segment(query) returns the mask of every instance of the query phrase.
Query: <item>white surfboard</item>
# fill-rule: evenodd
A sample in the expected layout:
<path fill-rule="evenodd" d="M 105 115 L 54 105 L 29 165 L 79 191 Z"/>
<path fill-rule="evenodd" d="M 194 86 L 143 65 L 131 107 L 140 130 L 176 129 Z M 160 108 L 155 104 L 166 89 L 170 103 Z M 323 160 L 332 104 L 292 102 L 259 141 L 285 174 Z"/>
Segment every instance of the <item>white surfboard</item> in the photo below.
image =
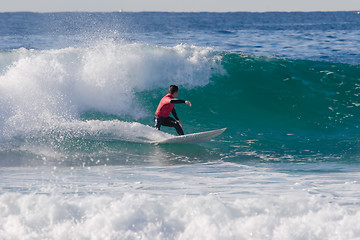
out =
<path fill-rule="evenodd" d="M 190 134 L 183 135 L 179 136 L 175 136 L 161 140 L 152 142 L 152 143 L 157 144 L 195 144 L 207 141 L 223 133 L 226 129 L 227 128 L 223 128 L 221 129 L 215 130 Z"/>

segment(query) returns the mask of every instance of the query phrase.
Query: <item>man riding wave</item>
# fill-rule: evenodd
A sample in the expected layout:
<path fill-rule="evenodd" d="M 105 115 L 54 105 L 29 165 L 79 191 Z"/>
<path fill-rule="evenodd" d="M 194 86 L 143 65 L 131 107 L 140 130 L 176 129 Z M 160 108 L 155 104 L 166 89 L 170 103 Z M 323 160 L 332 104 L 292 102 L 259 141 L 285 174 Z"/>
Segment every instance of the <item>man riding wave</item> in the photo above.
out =
<path fill-rule="evenodd" d="M 178 96 L 179 91 L 178 86 L 172 84 L 169 88 L 168 94 L 163 97 L 160 102 L 155 113 L 154 122 L 155 120 L 155 129 L 156 127 L 159 131 L 160 129 L 161 125 L 170 127 L 174 127 L 179 135 L 184 135 L 182 128 L 182 124 L 178 117 L 176 112 L 175 109 L 175 104 L 185 103 L 186 104 L 190 106 L 192 106 L 191 102 L 190 101 L 180 100 L 175 98 Z M 175 119 L 169 116 L 171 112 Z"/>

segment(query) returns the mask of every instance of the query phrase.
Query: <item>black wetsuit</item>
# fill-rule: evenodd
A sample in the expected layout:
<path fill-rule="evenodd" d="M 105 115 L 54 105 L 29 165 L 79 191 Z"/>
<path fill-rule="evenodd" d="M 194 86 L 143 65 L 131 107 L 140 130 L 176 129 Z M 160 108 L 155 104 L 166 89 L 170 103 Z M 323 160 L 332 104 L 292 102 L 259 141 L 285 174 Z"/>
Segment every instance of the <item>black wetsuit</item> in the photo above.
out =
<path fill-rule="evenodd" d="M 155 129 L 156 127 L 159 131 L 162 125 L 170 127 L 174 127 L 179 135 L 184 135 L 184 133 L 181 126 L 180 125 L 176 120 L 179 120 L 175 109 L 174 107 L 171 113 L 175 118 L 175 119 L 169 116 L 170 117 L 162 117 L 155 115 L 154 119 L 155 123 Z M 183 100 L 174 99 L 169 102 L 173 104 L 185 103 L 185 101 Z"/>

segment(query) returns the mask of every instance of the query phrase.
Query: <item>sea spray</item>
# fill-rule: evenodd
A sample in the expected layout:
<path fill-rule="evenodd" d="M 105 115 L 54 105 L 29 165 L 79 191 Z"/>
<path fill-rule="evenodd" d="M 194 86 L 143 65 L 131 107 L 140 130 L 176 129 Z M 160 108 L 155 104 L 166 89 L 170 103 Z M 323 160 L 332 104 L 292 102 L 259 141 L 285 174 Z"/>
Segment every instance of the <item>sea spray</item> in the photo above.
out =
<path fill-rule="evenodd" d="M 77 120 L 82 112 L 90 110 L 124 116 L 129 116 L 135 120 L 150 114 L 143 111 L 142 102 L 137 102 L 134 98 L 136 92 L 147 91 L 162 88 L 175 82 L 185 87 L 203 86 L 207 84 L 215 68 L 221 69 L 218 65 L 220 58 L 209 48 L 188 47 L 180 45 L 172 48 L 151 46 L 137 44 L 119 45 L 109 42 L 87 48 L 68 48 L 64 49 L 35 51 L 31 50 L 22 50 L 22 56 L 11 63 L 0 77 L 1 105 L 5 106 L 2 112 L 2 129 L 3 135 L 15 135 L 19 132 L 28 132 L 34 129 L 45 128 L 53 128 L 62 123 Z"/>

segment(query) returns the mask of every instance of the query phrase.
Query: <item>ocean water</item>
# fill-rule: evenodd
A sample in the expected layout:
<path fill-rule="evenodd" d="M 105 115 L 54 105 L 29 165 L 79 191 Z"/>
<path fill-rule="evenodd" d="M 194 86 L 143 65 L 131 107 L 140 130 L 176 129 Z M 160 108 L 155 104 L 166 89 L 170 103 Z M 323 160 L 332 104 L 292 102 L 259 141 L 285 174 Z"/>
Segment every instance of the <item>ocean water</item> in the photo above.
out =
<path fill-rule="evenodd" d="M 0 239 L 360 239 L 360 130 L 358 126 L 360 117 L 360 14 L 356 12 L 266 13 L 115 13 L 0 13 Z M 226 127 L 226 132 L 211 141 L 198 145 L 154 145 L 149 143 L 176 134 L 175 130 L 163 127 L 161 132 L 153 128 L 153 115 L 158 103 L 171 83 L 180 86 L 179 98 L 190 100 L 194 106 L 177 105 L 176 109 L 187 134 Z"/>

